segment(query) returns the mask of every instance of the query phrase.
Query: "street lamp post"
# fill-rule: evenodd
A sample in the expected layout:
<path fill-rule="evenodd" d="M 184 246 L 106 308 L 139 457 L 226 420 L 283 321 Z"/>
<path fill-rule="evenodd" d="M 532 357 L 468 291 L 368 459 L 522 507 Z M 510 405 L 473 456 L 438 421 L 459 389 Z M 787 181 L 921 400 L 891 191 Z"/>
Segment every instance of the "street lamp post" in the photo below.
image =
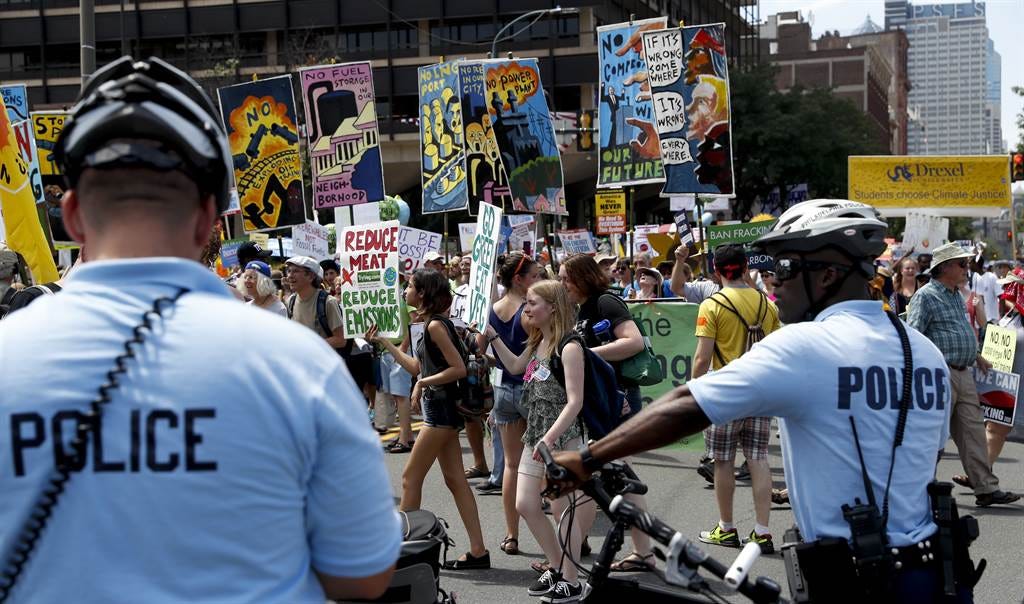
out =
<path fill-rule="evenodd" d="M 497 53 L 496 48 L 504 33 L 516 23 L 530 17 L 535 17 L 538 19 L 543 16 L 563 14 L 572 14 L 578 12 L 578 9 L 572 8 L 564 9 L 557 5 L 556 7 L 548 9 L 541 9 L 528 12 L 517 17 L 501 28 L 493 39 L 492 46 L 490 53 L 490 58 L 497 58 Z"/>

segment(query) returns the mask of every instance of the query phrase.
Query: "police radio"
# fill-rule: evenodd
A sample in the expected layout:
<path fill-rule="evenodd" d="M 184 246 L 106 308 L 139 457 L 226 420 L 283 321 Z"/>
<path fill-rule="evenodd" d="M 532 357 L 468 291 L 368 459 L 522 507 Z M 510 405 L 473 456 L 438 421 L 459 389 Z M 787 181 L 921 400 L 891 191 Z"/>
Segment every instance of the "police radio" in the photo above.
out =
<path fill-rule="evenodd" d="M 140 323 L 132 329 L 132 336 L 123 344 L 124 352 L 115 358 L 113 368 L 106 373 L 107 381 L 98 388 L 97 396 L 89 405 L 89 411 L 78 414 L 78 420 L 71 444 L 73 455 L 59 457 L 52 475 L 47 479 L 34 507 L 6 558 L 6 564 L 0 579 L 0 604 L 7 601 L 19 577 L 28 563 L 31 555 L 74 471 L 78 470 L 74 464 L 74 459 L 85 459 L 90 434 L 94 432 L 102 421 L 104 407 L 111 401 L 111 392 L 120 387 L 120 379 L 127 371 L 126 362 L 135 358 L 135 347 L 144 344 L 144 333 L 152 334 L 153 318 L 162 319 L 165 309 L 174 305 L 189 289 L 181 289 L 172 297 L 161 297 L 155 300 L 151 308 L 143 313 Z"/>

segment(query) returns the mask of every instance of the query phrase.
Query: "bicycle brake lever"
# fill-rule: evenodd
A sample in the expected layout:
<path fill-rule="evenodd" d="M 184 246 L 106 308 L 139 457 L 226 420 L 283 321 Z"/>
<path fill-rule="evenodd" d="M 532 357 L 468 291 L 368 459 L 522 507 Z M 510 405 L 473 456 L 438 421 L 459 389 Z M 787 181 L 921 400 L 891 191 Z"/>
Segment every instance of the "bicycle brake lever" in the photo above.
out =
<path fill-rule="evenodd" d="M 694 590 L 698 590 L 704 582 L 703 578 L 699 576 L 697 567 L 690 563 L 690 559 L 685 553 L 690 544 L 689 540 L 678 532 L 669 544 L 669 549 L 666 561 L 665 582 L 672 585 Z"/>

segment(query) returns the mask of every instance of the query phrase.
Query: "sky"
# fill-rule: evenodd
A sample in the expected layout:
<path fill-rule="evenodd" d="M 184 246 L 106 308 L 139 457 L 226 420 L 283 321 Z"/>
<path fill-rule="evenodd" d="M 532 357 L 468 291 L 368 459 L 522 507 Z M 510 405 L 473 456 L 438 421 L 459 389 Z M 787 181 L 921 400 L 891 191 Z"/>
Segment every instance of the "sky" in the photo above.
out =
<path fill-rule="evenodd" d="M 1002 122 L 1003 138 L 1012 150 L 1021 136 L 1016 127 L 1016 117 L 1024 108 L 1024 99 L 1012 93 L 1011 88 L 1015 85 L 1024 86 L 1024 0 L 986 0 L 987 26 L 996 50 L 1002 57 Z M 884 28 L 884 1 L 878 0 L 760 0 L 760 13 L 762 20 L 778 12 L 800 10 L 807 21 L 809 12 L 813 13 L 813 34 L 816 39 L 826 31 L 838 30 L 842 34 L 848 34 L 861 25 L 869 14 L 875 23 Z M 936 4 L 955 3 L 941 0 L 911 0 L 911 4 Z"/>

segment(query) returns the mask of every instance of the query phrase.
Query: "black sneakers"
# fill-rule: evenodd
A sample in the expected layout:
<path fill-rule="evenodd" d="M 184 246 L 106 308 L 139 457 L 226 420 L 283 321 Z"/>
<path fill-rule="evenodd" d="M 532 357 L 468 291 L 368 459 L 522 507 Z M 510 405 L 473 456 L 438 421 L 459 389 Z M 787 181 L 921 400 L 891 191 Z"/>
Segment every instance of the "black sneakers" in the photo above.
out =
<path fill-rule="evenodd" d="M 578 581 L 573 584 L 563 580 L 559 580 L 549 591 L 540 598 L 541 602 L 553 604 L 563 604 L 579 602 L 583 591 L 583 585 Z"/>
<path fill-rule="evenodd" d="M 561 574 L 548 568 L 528 589 L 529 596 L 543 596 L 553 589 L 556 584 L 561 581 Z"/>

